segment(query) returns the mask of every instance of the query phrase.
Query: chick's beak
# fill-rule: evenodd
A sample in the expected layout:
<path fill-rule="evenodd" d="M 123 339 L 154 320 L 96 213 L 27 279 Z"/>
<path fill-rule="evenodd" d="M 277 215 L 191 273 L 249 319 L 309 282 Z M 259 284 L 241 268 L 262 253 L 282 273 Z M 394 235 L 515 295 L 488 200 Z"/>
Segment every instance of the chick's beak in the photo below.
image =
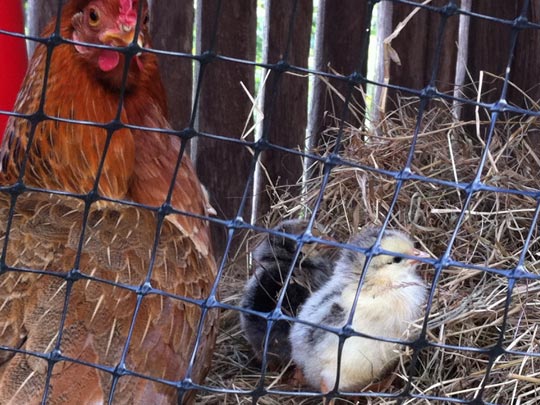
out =
<path fill-rule="evenodd" d="M 417 249 L 413 249 L 411 253 L 411 256 L 414 256 L 418 258 L 418 259 L 425 258 L 429 258 L 431 257 L 428 253 L 421 251 Z M 412 263 L 421 263 L 421 260 L 411 259 L 410 259 Z"/>

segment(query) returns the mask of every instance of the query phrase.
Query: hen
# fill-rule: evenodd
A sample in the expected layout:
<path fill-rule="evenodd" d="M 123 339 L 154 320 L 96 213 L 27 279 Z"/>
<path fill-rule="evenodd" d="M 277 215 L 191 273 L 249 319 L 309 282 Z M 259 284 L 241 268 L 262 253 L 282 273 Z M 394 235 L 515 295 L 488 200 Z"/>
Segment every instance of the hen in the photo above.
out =
<path fill-rule="evenodd" d="M 194 385 L 202 383 L 209 368 L 217 329 L 217 309 L 201 310 L 211 291 L 216 272 L 207 221 L 209 204 L 180 139 L 151 129 L 169 129 L 166 117 L 166 103 L 155 55 L 140 48 L 150 48 L 147 1 L 143 0 L 71 0 L 63 7 L 59 25 L 61 40 L 53 34 L 57 23 L 51 21 L 42 36 L 50 37 L 49 44 L 37 46 L 14 109 L 20 115 L 9 119 L 0 154 L 0 229 L 3 247 L 0 265 L 0 403 L 125 403 L 191 403 Z M 122 47 L 126 54 L 102 45 Z M 138 204 L 121 204 L 118 199 L 130 200 Z M 189 364 L 196 347 L 195 364 Z M 176 176 L 176 162 L 182 159 Z M 196 345 L 198 330 L 202 339 Z M 139 204 L 153 206 L 150 211 Z M 41 189 L 60 191 L 51 194 Z"/>

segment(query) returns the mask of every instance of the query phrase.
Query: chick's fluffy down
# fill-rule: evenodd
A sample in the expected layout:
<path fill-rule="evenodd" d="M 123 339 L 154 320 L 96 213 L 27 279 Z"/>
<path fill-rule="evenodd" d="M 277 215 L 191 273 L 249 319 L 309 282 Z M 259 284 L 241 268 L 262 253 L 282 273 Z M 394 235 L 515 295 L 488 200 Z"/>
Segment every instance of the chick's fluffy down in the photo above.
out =
<path fill-rule="evenodd" d="M 368 268 L 355 310 L 352 325 L 356 332 L 376 337 L 411 340 L 410 325 L 422 315 L 422 307 L 426 297 L 426 287 L 422 280 L 415 272 L 416 261 L 381 255 L 373 258 Z M 362 253 L 343 250 L 331 280 L 310 297 L 299 313 L 299 319 L 315 324 L 339 329 L 345 325 L 352 308 L 365 259 Z M 339 339 L 337 334 L 317 327 L 313 327 L 300 323 L 294 323 L 290 336 L 293 359 L 302 370 L 307 383 L 324 391 L 333 389 L 338 372 L 338 351 Z M 384 375 L 399 357 L 399 345 L 374 339 L 353 336 L 346 340 L 342 349 L 339 385 L 339 390 L 350 390 L 361 389 Z M 386 231 L 381 242 L 382 249 L 404 254 L 415 255 L 414 247 L 408 236 L 396 231 Z M 351 240 L 351 244 L 367 249 L 375 242 L 378 230 L 369 228 Z"/>

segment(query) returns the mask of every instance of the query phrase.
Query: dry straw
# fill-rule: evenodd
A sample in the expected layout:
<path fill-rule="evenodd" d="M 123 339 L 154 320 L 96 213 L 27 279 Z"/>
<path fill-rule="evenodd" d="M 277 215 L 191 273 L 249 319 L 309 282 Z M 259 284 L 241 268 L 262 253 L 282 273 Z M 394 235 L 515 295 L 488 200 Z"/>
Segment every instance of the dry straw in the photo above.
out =
<path fill-rule="evenodd" d="M 511 294 L 502 348 L 523 353 L 536 353 L 536 357 L 504 354 L 498 357 L 487 378 L 488 355 L 472 351 L 432 347 L 422 351 L 412 381 L 412 394 L 472 400 L 477 394 L 482 381 L 486 378 L 483 399 L 496 404 L 535 404 L 540 402 L 540 330 L 540 280 L 519 279 Z M 454 187 L 419 181 L 406 181 L 400 192 L 396 205 L 390 214 L 389 209 L 396 185 L 394 177 L 341 164 L 332 170 L 317 219 L 336 240 L 343 241 L 365 224 L 381 223 L 386 215 L 390 216 L 389 226 L 410 232 L 422 249 L 439 258 L 446 250 L 466 198 L 466 193 Z M 530 227 L 535 227 L 525 261 L 525 269 L 536 276 L 540 273 L 540 236 L 532 220 L 537 202 L 532 198 L 517 194 L 485 191 L 474 194 L 451 250 L 451 259 L 493 269 L 513 269 L 517 263 Z M 436 344 L 483 349 L 497 345 L 507 304 L 508 280 L 503 276 L 479 270 L 452 267 L 444 269 L 436 286 L 435 297 L 429 316 L 428 340 Z M 430 107 L 424 112 L 411 166 L 413 173 L 431 178 L 463 183 L 472 182 L 480 164 L 488 121 L 481 122 L 481 111 L 472 122 L 456 121 L 450 107 L 445 101 L 431 101 Z M 505 189 L 535 191 L 540 190 L 540 147 L 528 143 L 527 134 L 535 130 L 536 120 L 521 116 L 506 116 L 497 123 L 481 178 L 484 184 Z M 402 98 L 398 107 L 373 131 L 345 128 L 340 156 L 345 160 L 368 167 L 397 172 L 404 169 L 418 117 L 418 103 Z M 222 326 L 209 384 L 231 389 L 254 390 L 260 383 L 261 370 L 255 363 L 240 330 L 237 311 L 223 311 Z M 291 195 L 286 186 L 271 189 L 275 202 L 266 220 L 270 227 L 282 219 L 310 215 L 321 188 L 321 178 L 316 175 L 304 185 L 302 195 Z M 239 287 L 250 275 L 246 254 L 255 242 L 247 236 L 237 259 L 229 268 L 223 281 L 221 297 L 228 304 L 237 304 L 240 296 Z M 253 399 L 248 395 L 228 394 L 201 394 L 200 404 L 248 404 Z M 299 392 L 289 382 L 288 371 L 266 373 L 264 388 Z M 268 395 L 260 398 L 258 404 L 289 404 L 322 403 L 320 398 Z M 411 357 L 411 349 L 404 353 L 396 370 L 394 384 L 385 392 L 396 393 L 403 389 Z M 326 132 L 329 142 L 318 152 L 325 156 L 332 152 L 337 127 Z M 359 403 L 389 404 L 397 401 L 379 398 L 361 399 Z M 434 269 L 425 267 L 426 282 L 432 283 Z M 413 398 L 404 403 L 425 404 L 438 402 Z M 321 166 L 316 164 L 315 173 L 321 173 Z"/>

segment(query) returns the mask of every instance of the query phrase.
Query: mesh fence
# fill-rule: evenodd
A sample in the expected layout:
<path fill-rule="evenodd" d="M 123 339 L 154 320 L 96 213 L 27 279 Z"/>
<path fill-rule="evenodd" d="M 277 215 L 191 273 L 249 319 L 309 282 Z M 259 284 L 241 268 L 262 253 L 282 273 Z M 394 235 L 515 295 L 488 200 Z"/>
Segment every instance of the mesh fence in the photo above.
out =
<path fill-rule="evenodd" d="M 107 131 L 106 151 L 115 132 L 123 128 L 157 131 L 180 139 L 182 143 L 175 178 L 188 142 L 193 139 L 212 139 L 222 142 L 232 142 L 239 148 L 248 148 L 252 151 L 251 172 L 234 217 L 222 219 L 175 210 L 171 205 L 172 184 L 163 206 L 157 207 L 103 197 L 98 194 L 99 174 L 91 191 L 84 195 L 35 188 L 24 184 L 21 176 L 16 184 L 2 187 L 1 192 L 9 194 L 10 208 L 0 261 L 2 274 L 21 272 L 62 278 L 66 284 L 61 320 L 53 346 L 47 352 L 35 352 L 2 344 L 0 348 L 4 352 L 24 354 L 44 360 L 47 364 L 45 386 L 41 402 L 47 403 L 49 382 L 59 363 L 68 362 L 94 368 L 111 376 L 112 384 L 106 396 L 109 404 L 119 400 L 116 386 L 121 379 L 133 376 L 172 387 L 178 391 L 180 404 L 185 392 L 196 390 L 204 392 L 202 403 L 261 401 L 269 397 L 280 403 L 280 397 L 297 404 L 311 398 L 315 401 L 338 396 L 354 401 L 358 397 L 382 403 L 449 403 L 490 404 L 501 403 L 489 388 L 490 378 L 498 369 L 501 358 L 513 359 L 520 364 L 533 363 L 526 378 L 531 385 L 526 393 L 516 382 L 513 403 L 534 403 L 538 398 L 538 345 L 534 338 L 529 350 L 515 349 L 515 345 L 508 342 L 507 327 L 513 300 L 524 300 L 522 317 L 531 316 L 539 310 L 536 285 L 540 280 L 531 245 L 536 243 L 540 193 L 537 188 L 517 189 L 488 184 L 483 180 L 486 168 L 492 158 L 490 148 L 497 136 L 497 126 L 509 115 L 538 117 L 538 111 L 515 106 L 507 102 L 511 76 L 511 67 L 520 34 L 538 29 L 540 25 L 528 20 L 530 2 L 524 0 L 521 13 L 514 19 L 503 19 L 477 14 L 460 8 L 457 2 L 451 1 L 442 7 L 411 1 L 393 1 L 419 7 L 440 16 L 430 81 L 423 89 L 414 89 L 370 81 L 360 73 L 367 60 L 369 35 L 365 37 L 356 71 L 346 76 L 307 69 L 289 64 L 289 53 L 298 9 L 296 0 L 289 24 L 287 46 L 280 61 L 274 64 L 263 64 L 248 60 L 240 60 L 216 53 L 213 47 L 218 30 L 219 11 L 210 47 L 197 56 L 164 51 L 141 50 L 136 43 L 121 50 L 129 60 L 141 51 L 193 59 L 199 65 L 192 118 L 189 127 L 181 131 L 125 125 L 121 120 L 122 104 L 120 100 L 115 120 L 107 124 L 93 123 L 47 116 L 42 103 L 34 114 L 3 113 L 28 119 L 31 124 L 31 139 L 38 124 L 46 119 L 102 128 Z M 277 321 L 298 321 L 281 310 L 286 290 L 280 292 L 275 310 L 263 312 L 245 310 L 218 292 L 225 278 L 234 236 L 245 231 L 288 238 L 297 243 L 284 283 L 288 284 L 304 245 L 314 243 L 361 251 L 370 259 L 381 252 L 381 234 L 372 248 L 364 249 L 345 243 L 332 242 L 312 232 L 324 201 L 326 189 L 333 180 L 332 174 L 344 167 L 370 174 L 384 175 L 393 184 L 392 193 L 381 228 L 394 225 L 393 220 L 403 189 L 414 183 L 454 190 L 462 197 L 462 205 L 455 213 L 455 221 L 444 251 L 436 258 L 422 259 L 433 271 L 421 328 L 415 341 L 398 341 L 410 349 L 401 386 L 392 392 L 340 392 L 334 388 L 325 396 L 315 389 L 274 388 L 268 381 L 266 345 L 260 367 L 252 368 L 257 383 L 252 387 L 240 388 L 235 384 L 200 384 L 193 381 L 191 371 L 197 359 L 195 352 L 202 343 L 204 319 L 213 307 L 237 317 L 240 312 L 258 315 L 267 321 L 266 342 Z M 271 100 L 260 139 L 252 142 L 199 131 L 195 127 L 197 108 L 207 66 L 219 60 L 264 68 L 275 72 L 265 89 L 273 95 L 278 94 L 282 77 L 289 73 L 322 77 L 346 83 L 343 110 L 336 112 L 338 122 L 331 148 L 325 152 L 292 150 L 274 143 L 268 136 L 275 99 Z M 495 102 L 490 103 L 452 96 L 438 91 L 436 83 L 440 67 L 442 40 L 449 18 L 465 14 L 473 18 L 494 21 L 509 27 L 510 37 L 505 74 Z M 69 196 L 82 201 L 83 220 L 75 262 L 69 271 L 48 271 L 10 266 L 6 261 L 16 200 L 27 191 Z M 84 252 L 85 232 L 92 207 L 99 199 L 129 205 L 154 212 L 157 219 L 148 273 L 142 283 L 135 285 L 114 282 L 81 271 L 81 256 Z M 227 242 L 210 295 L 200 300 L 154 288 L 150 281 L 165 218 L 173 213 L 205 220 L 227 229 Z M 406 158 L 397 170 L 378 167 L 349 159 L 342 153 L 347 137 L 352 95 L 356 88 L 367 84 L 386 87 L 414 98 L 417 103 L 414 130 L 408 140 Z M 141 302 L 150 295 L 162 296 L 201 307 L 197 338 L 185 377 L 179 380 L 167 380 L 130 369 L 125 362 Z M 62 350 L 65 322 L 70 310 L 70 294 L 75 285 L 89 281 L 106 284 L 136 294 L 136 303 L 120 361 L 114 365 L 97 364 L 66 355 Z M 263 152 L 278 151 L 316 162 L 321 169 L 318 191 L 305 211 L 308 222 L 305 231 L 294 235 L 250 224 L 247 220 L 256 167 Z M 457 344 L 439 343 L 429 332 L 429 323 L 441 278 L 448 268 L 456 268 L 499 279 L 505 287 L 502 316 L 493 321 L 495 345 L 483 346 L 467 340 Z M 454 181 L 422 174 L 414 170 L 415 149 L 430 107 L 439 100 L 478 108 L 489 113 L 487 135 L 482 141 L 478 165 L 469 169 L 475 172 L 468 181 Z M 475 208 L 475 197 L 485 193 L 534 200 L 534 209 L 529 209 L 528 227 L 520 244 L 519 254 L 511 268 L 453 260 L 453 250 L 460 237 L 460 231 Z M 448 395 L 442 390 L 419 389 L 416 378 L 426 366 L 421 358 L 427 354 L 440 358 L 445 353 L 466 353 L 481 359 L 481 370 L 470 371 L 480 381 L 474 388 Z M 71 41 L 61 38 L 58 24 L 55 34 L 48 38 L 27 38 L 47 46 L 46 77 L 41 95 L 44 100 L 49 79 L 49 62 L 56 46 Z M 323 325 L 322 329 L 339 334 L 342 344 L 349 336 L 363 336 L 352 330 L 350 316 L 348 324 L 338 331 Z M 361 24 L 369 31 L 376 1 L 368 1 L 369 11 Z M 418 235 L 428 246 L 431 238 L 428 233 Z M 533 294 L 532 303 L 524 299 L 521 294 Z M 2 35 L 25 36 L 0 30 Z M 228 7 L 228 2 L 219 2 L 219 8 Z M 97 173 L 103 172 L 104 157 Z M 128 71 L 126 66 L 123 80 L 125 84 Z M 246 280 L 236 280 L 236 288 Z M 529 395 L 520 402 L 519 394 Z M 25 159 L 22 167 L 32 164 Z M 433 376 L 432 384 L 436 385 L 437 376 Z M 62 16 L 60 6 L 56 17 Z"/>

